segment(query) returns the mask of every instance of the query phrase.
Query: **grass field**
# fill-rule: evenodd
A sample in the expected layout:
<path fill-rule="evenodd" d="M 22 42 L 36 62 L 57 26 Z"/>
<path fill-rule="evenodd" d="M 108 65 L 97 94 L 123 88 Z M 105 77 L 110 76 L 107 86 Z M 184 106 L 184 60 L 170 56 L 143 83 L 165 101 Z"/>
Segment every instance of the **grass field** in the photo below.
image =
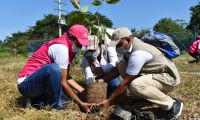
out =
<path fill-rule="evenodd" d="M 18 73 L 28 58 L 21 56 L 13 56 L 6 54 L 0 53 L 0 120 L 3 119 L 8 120 L 6 119 L 13 120 L 47 120 L 45 119 L 52 120 L 64 120 L 62 119 L 69 120 L 83 120 L 87 119 L 87 114 L 81 113 L 76 105 L 72 103 L 68 105 L 68 109 L 62 110 L 38 110 L 34 108 L 25 108 L 24 99 L 20 94 L 17 89 L 16 82 Z M 193 59 L 187 54 L 184 54 L 174 60 L 179 70 L 182 82 L 175 90 L 172 94 L 169 95 L 180 100 L 184 102 L 184 110 L 182 116 L 178 119 L 183 120 L 200 120 L 200 71 L 200 64 L 189 64 L 186 62 Z M 83 80 L 83 76 L 79 66 L 74 69 L 72 67 L 72 75 L 75 79 L 79 81 L 79 82 Z M 103 119 L 102 115 L 100 112 L 98 116 L 94 116 L 92 119 L 96 120 Z"/>

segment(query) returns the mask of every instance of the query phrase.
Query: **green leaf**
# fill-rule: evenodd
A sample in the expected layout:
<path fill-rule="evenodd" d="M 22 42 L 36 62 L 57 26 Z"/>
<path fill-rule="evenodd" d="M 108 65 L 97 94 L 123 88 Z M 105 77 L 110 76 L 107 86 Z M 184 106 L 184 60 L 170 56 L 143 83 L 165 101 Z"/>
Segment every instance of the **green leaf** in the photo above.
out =
<path fill-rule="evenodd" d="M 95 24 L 96 22 L 97 21 L 93 20 L 92 19 L 91 24 Z"/>
<path fill-rule="evenodd" d="M 86 13 L 89 7 L 90 6 L 86 5 L 82 7 L 81 12 L 82 12 Z"/>
<path fill-rule="evenodd" d="M 106 0 L 106 3 L 111 4 L 115 4 L 119 2 L 121 0 Z"/>
<path fill-rule="evenodd" d="M 80 4 L 79 0 L 70 0 L 74 8 L 79 9 L 80 9 Z"/>
<path fill-rule="evenodd" d="M 103 3 L 99 0 L 95 0 L 91 3 L 95 6 L 99 6 Z"/>
<path fill-rule="evenodd" d="M 85 17 L 84 20 L 85 22 L 90 23 L 90 22 L 89 18 Z"/>

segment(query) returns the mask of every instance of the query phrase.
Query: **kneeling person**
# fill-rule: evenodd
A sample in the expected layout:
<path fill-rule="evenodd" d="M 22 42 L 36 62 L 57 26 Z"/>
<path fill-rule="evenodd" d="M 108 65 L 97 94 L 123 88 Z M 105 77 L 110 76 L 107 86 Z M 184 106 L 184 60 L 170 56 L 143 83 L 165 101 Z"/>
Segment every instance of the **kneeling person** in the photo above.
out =
<path fill-rule="evenodd" d="M 118 67 L 119 72 L 123 79 L 121 83 L 107 100 L 102 101 L 99 105 L 108 106 L 112 104 L 114 100 L 118 96 L 130 85 L 130 91 L 138 98 L 143 98 L 159 106 L 168 113 L 168 120 L 177 118 L 181 114 L 183 106 L 183 103 L 177 100 L 175 100 L 170 97 L 166 93 L 170 92 L 180 83 L 180 79 L 178 71 L 174 63 L 163 55 L 157 48 L 149 44 L 142 42 L 139 38 L 133 37 L 131 32 L 127 27 L 122 27 L 115 30 L 112 36 L 112 41 L 108 44 L 111 46 L 116 46 L 116 51 L 124 56 L 124 61 L 121 62 Z"/>
<path fill-rule="evenodd" d="M 92 104 L 86 103 L 80 100 L 76 95 L 72 89 L 74 89 L 81 94 L 85 89 L 82 87 L 71 78 L 69 74 L 70 70 L 70 65 L 75 57 L 77 52 L 84 46 L 89 46 L 88 35 L 88 30 L 85 26 L 76 24 L 70 27 L 65 34 L 60 37 L 50 41 L 41 46 L 29 59 L 19 74 L 19 77 L 17 81 L 19 92 L 24 96 L 32 101 L 40 107 L 44 106 L 49 105 L 53 108 L 59 109 L 63 108 L 63 100 L 67 100 L 68 97 L 72 99 L 80 108 L 83 112 L 90 112 L 90 107 L 96 104 Z"/>
<path fill-rule="evenodd" d="M 121 81 L 119 77 L 117 76 L 112 76 L 114 77 L 109 76 L 108 78 L 108 74 L 105 74 L 111 72 L 113 68 L 115 68 L 118 63 L 119 60 L 118 59 L 116 51 L 114 47 L 107 47 L 102 45 L 101 46 L 97 37 L 92 35 L 88 37 L 89 41 L 90 39 L 91 45 L 86 47 L 86 51 L 83 57 L 82 64 L 82 65 L 86 80 L 86 84 L 90 84 L 96 81 L 97 80 L 101 80 L 108 81 L 108 95 L 110 95 L 115 88 L 119 85 Z"/>

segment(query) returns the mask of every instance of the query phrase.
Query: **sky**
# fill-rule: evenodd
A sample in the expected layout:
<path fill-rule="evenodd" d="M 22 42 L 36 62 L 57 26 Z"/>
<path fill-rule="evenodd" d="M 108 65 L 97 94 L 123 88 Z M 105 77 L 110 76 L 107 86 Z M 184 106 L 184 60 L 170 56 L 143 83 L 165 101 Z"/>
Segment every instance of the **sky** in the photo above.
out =
<path fill-rule="evenodd" d="M 198 4 L 199 0 L 120 0 L 119 4 L 112 5 L 104 4 L 99 10 L 99 12 L 109 18 L 113 23 L 113 28 L 124 26 L 130 28 L 136 28 L 136 30 L 140 30 L 143 28 L 152 28 L 160 19 L 168 17 L 174 19 L 172 20 L 181 19 L 185 21 L 185 22 L 189 23 L 191 15 L 190 7 L 194 6 Z M 1 0 L 0 5 L 0 40 L 4 40 L 7 36 L 11 36 L 12 33 L 19 32 L 23 32 L 27 30 L 30 26 L 34 26 L 37 20 L 43 19 L 45 15 L 49 14 L 53 14 L 57 15 L 59 13 L 55 9 L 59 7 L 55 2 L 56 0 Z M 88 10 L 93 13 L 97 11 L 99 7 L 92 6 L 91 3 L 94 0 L 80 0 L 82 6 L 86 5 L 90 5 Z M 60 0 L 67 4 L 61 8 L 69 12 L 75 10 L 72 6 L 69 0 Z M 61 14 L 66 14 L 65 12 Z"/>

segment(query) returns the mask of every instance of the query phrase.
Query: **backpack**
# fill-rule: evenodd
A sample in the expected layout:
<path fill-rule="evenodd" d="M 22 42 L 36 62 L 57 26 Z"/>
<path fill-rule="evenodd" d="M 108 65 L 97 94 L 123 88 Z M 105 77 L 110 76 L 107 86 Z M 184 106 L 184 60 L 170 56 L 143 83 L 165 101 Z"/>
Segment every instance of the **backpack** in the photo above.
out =
<path fill-rule="evenodd" d="M 152 31 L 148 33 L 144 35 L 144 36 L 140 39 L 146 43 L 148 43 L 154 46 L 160 50 L 167 58 L 172 59 L 178 57 L 180 55 L 180 51 L 179 49 L 173 41 L 172 38 L 162 33 L 156 32 L 157 31 Z"/>

